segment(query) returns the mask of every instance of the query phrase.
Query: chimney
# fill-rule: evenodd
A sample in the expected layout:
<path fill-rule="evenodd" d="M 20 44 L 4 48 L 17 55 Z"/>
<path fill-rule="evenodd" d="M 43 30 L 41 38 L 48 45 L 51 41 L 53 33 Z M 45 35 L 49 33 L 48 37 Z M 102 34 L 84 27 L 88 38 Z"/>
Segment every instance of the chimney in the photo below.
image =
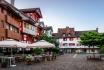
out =
<path fill-rule="evenodd" d="M 15 0 L 11 0 L 10 4 L 11 3 L 14 7 L 14 4 Z"/>

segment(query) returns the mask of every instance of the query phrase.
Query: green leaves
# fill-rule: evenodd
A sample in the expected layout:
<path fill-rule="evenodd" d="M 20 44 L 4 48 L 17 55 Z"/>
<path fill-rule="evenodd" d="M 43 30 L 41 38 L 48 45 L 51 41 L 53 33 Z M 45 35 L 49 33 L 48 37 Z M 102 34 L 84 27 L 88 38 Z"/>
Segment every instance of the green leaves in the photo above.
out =
<path fill-rule="evenodd" d="M 58 54 L 60 50 L 58 49 L 60 48 L 52 48 L 52 52 L 56 54 Z"/>
<path fill-rule="evenodd" d="M 102 47 L 101 45 L 100 52 L 100 53 L 104 54 L 104 44 Z"/>
<path fill-rule="evenodd" d="M 83 34 L 80 38 L 81 39 L 80 43 L 83 45 L 91 47 L 89 46 L 96 46 L 100 48 L 100 53 L 104 53 L 104 33 L 91 32 Z"/>
<path fill-rule="evenodd" d="M 101 40 L 100 42 L 101 38 L 100 34 L 99 34 L 96 32 L 89 32 L 84 34 L 79 38 L 81 39 L 80 43 L 83 45 L 88 46 L 96 46 L 100 45 Z"/>
<path fill-rule="evenodd" d="M 39 55 L 43 53 L 45 51 L 41 48 L 37 48 L 39 47 L 33 49 L 33 50 L 36 55 Z"/>

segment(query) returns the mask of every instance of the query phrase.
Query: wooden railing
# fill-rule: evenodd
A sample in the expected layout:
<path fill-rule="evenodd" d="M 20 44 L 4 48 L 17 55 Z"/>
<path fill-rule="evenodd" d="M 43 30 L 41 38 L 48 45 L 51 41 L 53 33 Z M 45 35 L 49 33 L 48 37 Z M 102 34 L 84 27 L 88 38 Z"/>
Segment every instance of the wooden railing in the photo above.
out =
<path fill-rule="evenodd" d="M 7 30 L 7 37 L 10 38 L 14 39 L 19 40 L 21 39 L 21 35 L 20 34 L 10 30 Z"/>

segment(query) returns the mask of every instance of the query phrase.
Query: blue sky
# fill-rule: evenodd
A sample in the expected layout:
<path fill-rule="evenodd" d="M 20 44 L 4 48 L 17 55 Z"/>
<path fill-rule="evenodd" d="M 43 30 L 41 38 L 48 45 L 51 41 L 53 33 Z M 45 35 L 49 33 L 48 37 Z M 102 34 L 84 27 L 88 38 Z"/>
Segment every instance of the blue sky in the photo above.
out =
<path fill-rule="evenodd" d="M 76 28 L 74 29 L 78 31 L 79 30 L 93 30 L 97 28 L 97 27 L 99 28 L 99 32 L 104 32 L 104 0 L 15 0 L 15 6 L 18 8 L 33 8 L 40 7 L 40 8 L 42 12 L 43 17 L 42 22 L 43 20 L 45 24 L 49 26 L 53 26 L 54 33 L 55 32 L 57 32 L 57 28 L 61 28 L 61 27 L 63 28 L 67 26 L 72 27 Z"/>

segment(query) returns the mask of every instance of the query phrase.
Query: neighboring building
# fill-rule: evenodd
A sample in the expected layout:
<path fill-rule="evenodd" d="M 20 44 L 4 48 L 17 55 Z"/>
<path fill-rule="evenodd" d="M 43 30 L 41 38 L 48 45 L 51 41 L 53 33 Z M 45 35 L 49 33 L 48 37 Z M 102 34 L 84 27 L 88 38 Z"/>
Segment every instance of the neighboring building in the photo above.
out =
<path fill-rule="evenodd" d="M 34 41 L 36 41 L 37 40 L 40 35 L 41 35 L 43 31 L 43 27 L 41 27 L 40 22 L 40 18 L 41 20 L 42 16 L 40 8 L 28 8 L 26 9 L 20 9 L 24 14 L 25 12 L 25 16 L 26 14 L 30 19 L 31 17 L 33 21 L 34 21 L 36 22 L 32 25 L 36 25 L 33 27 L 35 27 L 35 31 L 34 36 L 35 34 L 34 38 L 35 36 Z M 26 38 L 26 37 L 30 39 L 29 37 L 31 36 L 27 34 L 26 36 L 26 34 L 22 36 L 24 37 L 22 38 Z M 27 27 L 32 29 L 33 26 L 31 26 L 27 24 Z M 27 32 L 29 32 L 28 30 Z M 34 31 L 34 30 L 33 29 L 33 31 Z M 32 33 L 33 33 L 33 32 L 32 31 Z"/>
<path fill-rule="evenodd" d="M 95 30 L 81 31 L 75 31 L 74 28 L 71 28 L 68 27 L 64 28 L 59 28 L 57 33 L 53 33 L 53 35 L 59 42 L 59 48 L 66 53 L 72 53 L 79 52 L 77 53 L 82 52 L 84 52 L 89 53 L 89 47 L 88 46 L 84 46 L 79 43 L 80 39 L 80 35 L 82 35 L 84 33 L 93 31 L 98 32 L 98 28 Z M 90 48 L 90 53 L 95 52 L 96 54 L 98 52 L 98 48 L 96 47 L 97 48 L 92 49 L 94 48 Z"/>
<path fill-rule="evenodd" d="M 53 30 L 52 26 L 48 26 L 44 27 L 44 33 L 48 34 L 47 35 L 52 37 Z"/>
<path fill-rule="evenodd" d="M 4 0 L 0 0 L 0 40 L 9 39 L 14 39 L 19 41 L 20 39 L 21 41 L 21 36 L 19 28 L 20 26 L 20 21 L 22 18 L 19 14 L 17 9 L 10 4 Z"/>
<path fill-rule="evenodd" d="M 35 21 L 29 18 L 27 19 L 26 19 L 22 21 L 21 22 L 21 28 L 20 26 L 21 30 L 21 33 L 22 39 L 20 40 L 28 43 L 33 43 L 35 41 L 35 37 L 37 33 L 36 29 L 34 28 L 36 28 L 35 23 Z"/>
<path fill-rule="evenodd" d="M 12 5 L 4 0 L 0 0 L 0 40 L 9 39 L 14 39 L 19 41 L 23 41 L 28 43 L 32 43 L 36 41 L 38 39 L 39 35 L 41 35 L 43 31 L 42 23 L 40 21 L 41 17 L 42 19 L 42 15 L 40 9 L 41 8 L 34 8 L 26 9 L 22 9 L 20 10 L 16 8 Z"/>

